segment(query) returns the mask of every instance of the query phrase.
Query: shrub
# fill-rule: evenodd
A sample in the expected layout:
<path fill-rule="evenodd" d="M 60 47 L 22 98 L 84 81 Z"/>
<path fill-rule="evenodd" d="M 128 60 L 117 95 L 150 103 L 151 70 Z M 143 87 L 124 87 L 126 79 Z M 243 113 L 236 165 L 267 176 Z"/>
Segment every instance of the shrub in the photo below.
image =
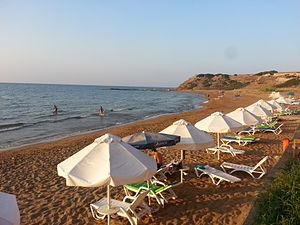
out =
<path fill-rule="evenodd" d="M 224 86 L 226 86 L 222 89 L 228 90 L 239 89 L 249 85 L 251 83 L 249 82 L 244 83 L 234 80 L 229 80 L 229 83 L 225 83 Z"/>
<path fill-rule="evenodd" d="M 279 175 L 268 189 L 267 192 L 260 195 L 256 203 L 257 211 L 258 212 L 255 218 L 255 224 L 271 224 L 294 225 L 299 224 L 300 218 L 300 161 L 289 161 L 287 165 L 282 174 Z"/>
<path fill-rule="evenodd" d="M 267 87 L 269 88 L 262 88 L 261 91 L 270 92 L 276 91 L 276 88 L 272 87 Z"/>
<path fill-rule="evenodd" d="M 300 85 L 300 79 L 294 78 L 295 79 L 291 79 L 285 82 L 280 84 L 274 85 L 275 88 L 280 88 L 289 87 L 293 86 Z"/>
<path fill-rule="evenodd" d="M 211 85 L 209 81 L 207 80 L 206 80 L 202 81 L 203 88 L 204 87 L 209 87 Z"/>
<path fill-rule="evenodd" d="M 271 70 L 269 71 L 265 71 L 257 73 L 254 75 L 260 76 L 268 74 L 272 75 L 276 73 L 277 73 L 279 72 L 275 70 Z"/>
<path fill-rule="evenodd" d="M 286 74 L 285 77 L 290 79 L 293 78 L 297 78 L 297 76 L 295 75 Z"/>
<path fill-rule="evenodd" d="M 208 74 L 199 74 L 195 77 L 200 78 L 206 78 L 210 79 L 214 77 L 214 74 L 206 73 Z"/>
<path fill-rule="evenodd" d="M 192 89 L 198 85 L 194 83 L 190 83 L 189 85 L 188 83 L 187 89 Z"/>
<path fill-rule="evenodd" d="M 224 74 L 220 73 L 216 74 L 206 73 L 208 74 L 199 74 L 195 76 L 198 78 L 205 78 L 210 79 L 214 77 L 215 76 L 223 76 L 223 78 L 228 79 L 229 79 L 230 74 L 229 76 L 229 74 Z"/>

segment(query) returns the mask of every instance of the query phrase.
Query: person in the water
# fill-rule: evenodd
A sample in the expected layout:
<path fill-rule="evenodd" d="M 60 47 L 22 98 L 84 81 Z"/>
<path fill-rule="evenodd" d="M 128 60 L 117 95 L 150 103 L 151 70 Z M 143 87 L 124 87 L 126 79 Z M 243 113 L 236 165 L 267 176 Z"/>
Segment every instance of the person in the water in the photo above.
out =
<path fill-rule="evenodd" d="M 102 106 L 100 106 L 99 112 L 99 116 L 104 116 L 105 112 Z"/>
<path fill-rule="evenodd" d="M 56 105 L 53 105 L 52 107 L 52 111 L 53 113 L 57 113 L 58 109 Z"/>

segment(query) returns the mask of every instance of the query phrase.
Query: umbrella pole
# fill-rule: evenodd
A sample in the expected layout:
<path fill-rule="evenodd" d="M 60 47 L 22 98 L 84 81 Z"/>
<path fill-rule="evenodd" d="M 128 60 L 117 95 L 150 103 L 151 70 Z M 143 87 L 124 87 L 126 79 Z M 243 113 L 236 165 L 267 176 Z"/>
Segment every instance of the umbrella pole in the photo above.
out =
<path fill-rule="evenodd" d="M 184 160 L 185 158 L 185 150 L 181 150 L 181 160 Z"/>
<path fill-rule="evenodd" d="M 217 133 L 217 144 L 218 148 L 217 155 L 218 161 L 220 158 L 220 152 L 219 148 L 220 146 L 219 133 Z"/>
<path fill-rule="evenodd" d="M 149 190 L 150 188 L 150 183 L 149 185 L 150 181 L 151 180 L 147 180 L 147 186 Z M 149 206 L 151 203 L 151 201 L 149 193 L 148 195 L 148 200 Z"/>
<path fill-rule="evenodd" d="M 110 193 L 110 185 L 107 185 L 107 203 L 108 211 L 109 213 L 110 208 L 111 204 Z M 110 214 L 108 213 L 107 218 L 108 216 L 108 225 L 110 224 Z"/>
<path fill-rule="evenodd" d="M 185 150 L 182 149 L 181 152 L 181 163 L 185 158 Z M 183 172 L 181 168 L 180 173 L 181 171 L 180 176 L 180 182 L 183 183 Z"/>

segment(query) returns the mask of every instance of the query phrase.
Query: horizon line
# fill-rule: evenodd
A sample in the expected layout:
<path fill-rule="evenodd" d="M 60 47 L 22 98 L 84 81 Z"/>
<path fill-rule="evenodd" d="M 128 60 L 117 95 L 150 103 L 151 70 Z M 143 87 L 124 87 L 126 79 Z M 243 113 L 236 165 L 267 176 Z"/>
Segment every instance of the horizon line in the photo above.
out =
<path fill-rule="evenodd" d="M 132 85 L 134 86 L 128 85 L 105 85 L 87 84 L 81 84 L 63 83 L 42 83 L 36 82 L 38 83 L 30 82 L 4 82 L 0 81 L 0 84 L 25 84 L 42 85 L 61 85 L 78 86 L 91 86 L 108 87 L 131 87 L 148 88 L 167 88 L 175 88 L 177 87 L 173 87 L 157 86 L 140 86 Z"/>

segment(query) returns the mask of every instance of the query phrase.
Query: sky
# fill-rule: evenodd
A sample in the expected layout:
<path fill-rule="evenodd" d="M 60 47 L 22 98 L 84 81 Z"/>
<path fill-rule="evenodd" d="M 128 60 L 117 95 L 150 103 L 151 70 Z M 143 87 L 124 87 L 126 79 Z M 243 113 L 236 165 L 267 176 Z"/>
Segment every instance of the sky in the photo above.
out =
<path fill-rule="evenodd" d="M 255 73 L 272 69 L 283 72 L 300 71 L 300 0 L 253 0 L 249 1 L 215 0 L 150 0 L 105 0 L 42 0 L 0 0 L 0 82 L 37 83 L 101 85 L 175 87 L 195 74 L 204 73 L 223 73 L 232 74 Z"/>

